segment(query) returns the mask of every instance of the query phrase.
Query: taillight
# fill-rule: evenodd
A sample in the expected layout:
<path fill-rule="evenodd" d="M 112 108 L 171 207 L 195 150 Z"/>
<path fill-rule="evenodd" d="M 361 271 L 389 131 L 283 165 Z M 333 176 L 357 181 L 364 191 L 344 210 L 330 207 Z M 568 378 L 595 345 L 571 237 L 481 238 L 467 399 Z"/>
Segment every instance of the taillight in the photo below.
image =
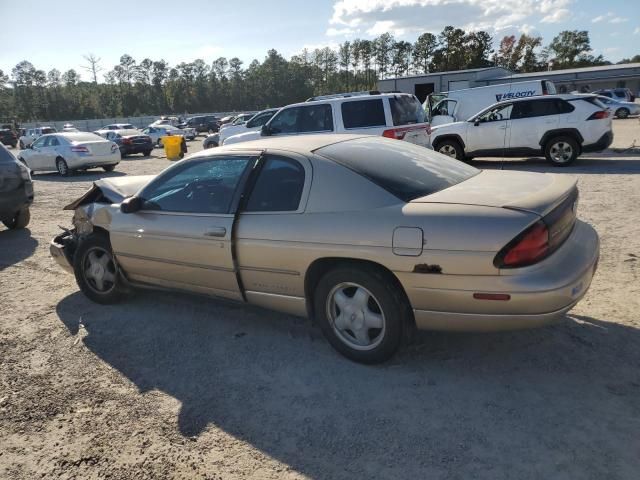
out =
<path fill-rule="evenodd" d="M 132 140 L 129 138 L 123 138 L 122 141 L 123 144 L 132 144 Z"/>
<path fill-rule="evenodd" d="M 73 146 L 72 148 L 71 146 L 71 151 L 77 153 L 89 153 L 89 149 L 85 146 Z"/>
<path fill-rule="evenodd" d="M 404 137 L 406 133 L 407 132 L 399 129 L 388 129 L 383 132 L 383 137 L 394 139 L 402 140 Z"/>
<path fill-rule="evenodd" d="M 599 110 L 601 111 L 594 112 L 591 116 L 586 119 L 588 120 L 599 120 L 608 118 L 610 114 L 608 110 Z"/>
<path fill-rule="evenodd" d="M 549 252 L 549 231 L 547 225 L 542 221 L 538 221 L 533 225 L 519 235 L 499 252 L 494 261 L 494 265 L 499 268 L 512 268 L 521 267 L 533 264 L 547 256 Z"/>

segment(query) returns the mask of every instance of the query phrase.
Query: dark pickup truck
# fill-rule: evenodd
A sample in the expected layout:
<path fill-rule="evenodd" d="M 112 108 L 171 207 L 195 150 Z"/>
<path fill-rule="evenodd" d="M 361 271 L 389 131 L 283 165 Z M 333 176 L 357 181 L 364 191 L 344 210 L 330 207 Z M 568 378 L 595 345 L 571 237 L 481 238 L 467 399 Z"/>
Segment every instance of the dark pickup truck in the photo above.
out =
<path fill-rule="evenodd" d="M 9 145 L 15 149 L 18 142 L 18 138 L 15 132 L 8 128 L 0 128 L 0 143 L 5 145 Z"/>
<path fill-rule="evenodd" d="M 29 208 L 33 201 L 34 196 L 33 185 L 29 171 L 26 166 L 20 162 L 2 145 L 0 145 L 0 220 L 8 229 L 17 229 L 26 227 L 30 219 L 30 212 Z"/>

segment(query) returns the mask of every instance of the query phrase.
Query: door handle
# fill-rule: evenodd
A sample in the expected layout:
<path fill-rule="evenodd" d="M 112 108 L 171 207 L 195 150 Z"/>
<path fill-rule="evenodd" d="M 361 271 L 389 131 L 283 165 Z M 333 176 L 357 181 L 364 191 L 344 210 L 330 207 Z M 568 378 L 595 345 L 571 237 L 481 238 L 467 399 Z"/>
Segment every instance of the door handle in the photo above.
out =
<path fill-rule="evenodd" d="M 226 228 L 222 227 L 214 227 L 204 233 L 205 236 L 212 237 L 224 237 L 226 234 Z"/>

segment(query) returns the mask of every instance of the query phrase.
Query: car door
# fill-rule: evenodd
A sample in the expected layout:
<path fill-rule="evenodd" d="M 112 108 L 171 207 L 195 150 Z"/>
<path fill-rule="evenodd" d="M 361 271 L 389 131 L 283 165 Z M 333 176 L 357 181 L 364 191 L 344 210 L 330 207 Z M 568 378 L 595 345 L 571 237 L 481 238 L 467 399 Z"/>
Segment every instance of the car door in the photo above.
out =
<path fill-rule="evenodd" d="M 30 147 L 23 156 L 25 162 L 30 169 L 36 171 L 45 169 L 44 156 L 43 150 L 47 137 L 40 137 L 33 142 Z"/>
<path fill-rule="evenodd" d="M 232 233 L 237 205 L 248 174 L 256 159 L 258 154 L 238 154 L 203 158 L 177 164 L 158 177 L 139 194 L 143 202 L 141 209 L 134 213 L 125 214 L 121 212 L 113 217 L 110 234 L 112 244 L 116 257 L 131 280 L 156 285 L 186 290 L 241 300 L 242 296 L 237 280 L 232 249 Z"/>
<path fill-rule="evenodd" d="M 481 113 L 468 123 L 467 133 L 465 143 L 467 144 L 465 149 L 467 153 L 479 152 L 483 151 L 488 154 L 498 154 L 506 148 L 508 148 L 509 138 L 510 117 L 513 103 L 496 105 L 490 108 Z"/>
<path fill-rule="evenodd" d="M 42 167 L 47 170 L 56 170 L 56 160 L 59 155 L 59 150 L 61 146 L 60 140 L 56 136 L 52 135 L 48 135 L 45 137 L 41 137 L 46 139 L 43 147 L 41 150 L 41 157 Z"/>
<path fill-rule="evenodd" d="M 540 142 L 546 132 L 558 128 L 560 117 L 560 109 L 558 105 L 561 100 L 552 98 L 550 99 L 537 99 L 515 102 L 511 114 L 511 119 L 509 149 L 514 150 L 537 150 L 541 149 Z"/>
<path fill-rule="evenodd" d="M 238 266 L 247 301 L 266 307 L 273 307 L 275 301 L 279 307 L 294 314 L 304 312 L 304 278 L 301 273 L 303 267 L 296 262 L 303 261 L 304 255 L 292 256 L 292 240 L 295 240 L 296 232 L 305 231 L 304 212 L 313 174 L 308 158 L 290 153 L 271 152 L 261 157 L 256 168 L 257 174 L 251 190 L 247 193 L 237 220 L 236 251 Z"/>

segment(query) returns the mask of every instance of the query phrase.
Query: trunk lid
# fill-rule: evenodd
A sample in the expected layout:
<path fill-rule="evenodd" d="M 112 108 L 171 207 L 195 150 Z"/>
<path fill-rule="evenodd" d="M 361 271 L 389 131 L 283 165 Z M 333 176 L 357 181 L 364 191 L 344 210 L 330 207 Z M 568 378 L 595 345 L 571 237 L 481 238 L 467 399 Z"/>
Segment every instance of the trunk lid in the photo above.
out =
<path fill-rule="evenodd" d="M 411 203 L 441 203 L 484 206 L 500 208 L 506 208 L 531 212 L 543 217 L 570 196 L 577 195 L 577 178 L 569 176 L 556 174 L 544 174 L 528 172 L 518 172 L 491 170 L 484 170 L 479 174 L 467 180 L 439 192 L 413 200 Z"/>
<path fill-rule="evenodd" d="M 89 151 L 91 155 L 97 156 L 110 155 L 112 152 L 111 148 L 112 142 L 104 140 L 103 141 L 99 141 L 85 142 L 87 141 L 79 142 L 74 142 L 74 146 L 82 146 L 86 147 Z"/>

